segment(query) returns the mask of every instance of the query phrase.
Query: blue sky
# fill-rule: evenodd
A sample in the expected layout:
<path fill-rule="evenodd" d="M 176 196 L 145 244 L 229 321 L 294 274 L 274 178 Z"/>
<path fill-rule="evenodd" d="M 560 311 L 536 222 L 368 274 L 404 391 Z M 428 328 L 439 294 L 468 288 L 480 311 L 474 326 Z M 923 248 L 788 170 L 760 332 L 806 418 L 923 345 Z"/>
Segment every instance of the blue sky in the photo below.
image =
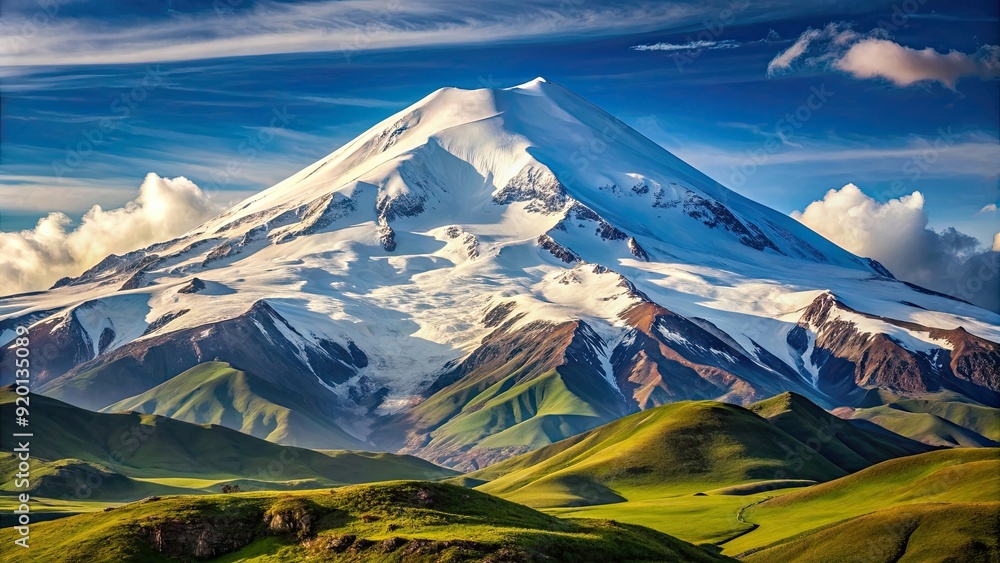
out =
<path fill-rule="evenodd" d="M 442 86 L 510 86 L 541 76 L 574 90 L 729 187 L 789 214 L 851 182 L 880 203 L 920 190 L 931 228 L 955 227 L 988 247 L 998 229 L 998 214 L 980 209 L 1000 202 L 1000 83 L 995 79 L 999 13 L 995 2 L 916 1 L 813 1 L 590 2 L 585 0 L 469 1 L 346 0 L 337 2 L 258 2 L 247 0 L 122 2 L 6 0 L 0 50 L 0 91 L 3 97 L 0 155 L 0 232 L 28 229 L 51 210 L 77 217 L 97 203 L 108 209 L 134 199 L 145 174 L 184 176 L 219 198 L 236 200 L 271 185 L 333 150 L 374 124 Z M 868 60 L 848 62 L 846 49 L 866 39 L 911 53 L 928 48 L 953 58 L 915 57 L 916 70 L 933 78 L 912 81 L 895 69 L 872 71 L 866 64 L 895 64 Z M 788 51 L 807 43 L 800 57 Z M 784 53 L 788 65 L 772 63 Z"/>

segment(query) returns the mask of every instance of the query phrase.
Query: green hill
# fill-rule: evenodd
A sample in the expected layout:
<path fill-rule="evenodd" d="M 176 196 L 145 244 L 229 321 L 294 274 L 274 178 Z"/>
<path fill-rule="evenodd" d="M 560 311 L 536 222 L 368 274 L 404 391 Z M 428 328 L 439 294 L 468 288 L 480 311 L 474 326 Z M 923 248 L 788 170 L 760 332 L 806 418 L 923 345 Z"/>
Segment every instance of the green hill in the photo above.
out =
<path fill-rule="evenodd" d="M 396 482 L 303 493 L 259 493 L 168 498 L 126 505 L 107 512 L 75 516 L 32 526 L 31 557 L 36 561 L 148 562 L 207 559 L 219 562 L 240 561 L 487 561 L 679 561 L 704 562 L 729 560 L 648 528 L 609 521 L 562 520 L 492 496 L 451 485 L 416 482 Z M 0 556 L 1 561 L 16 561 L 24 555 L 9 547 Z M 0 529 L 0 541 L 9 546 L 16 532 Z"/>
<path fill-rule="evenodd" d="M 894 563 L 900 561 L 924 562 L 931 561 L 996 561 L 1000 547 L 1000 502 L 984 503 L 961 503 L 915 504 L 889 508 L 844 521 L 749 554 L 741 558 L 749 563 L 782 563 L 790 561 L 807 561 L 817 563 L 839 563 L 845 561 L 860 563 Z"/>
<path fill-rule="evenodd" d="M 836 480 L 792 492 L 749 506 L 742 515 L 747 522 L 756 525 L 755 529 L 725 544 L 726 553 L 741 553 L 756 549 L 861 515 L 889 508 L 922 503 L 967 503 L 1000 501 L 1000 449 L 951 449 L 932 452 L 888 461 Z"/>
<path fill-rule="evenodd" d="M 689 493 L 756 481 L 795 479 L 825 481 L 845 475 L 845 471 L 792 436 L 752 412 L 738 406 L 708 401 L 669 404 L 625 417 L 585 433 L 467 475 L 464 479 L 482 483 L 478 489 L 536 507 L 577 506 Z"/>
<path fill-rule="evenodd" d="M 271 443 L 221 426 L 193 424 L 159 416 L 134 413 L 94 413 L 41 395 L 30 395 L 30 429 L 35 435 L 30 444 L 33 460 L 49 462 L 44 468 L 97 474 L 89 499 L 123 499 L 123 487 L 133 486 L 120 478 L 201 492 L 216 491 L 221 483 L 235 483 L 244 488 L 309 488 L 399 479 L 437 479 L 456 475 L 451 471 L 414 457 L 372 452 L 316 451 Z M 14 392 L 8 387 L 0 390 L 0 416 L 5 421 L 14 419 Z M 2 451 L 11 452 L 14 446 L 11 435 L 5 432 L 0 437 Z M 0 483 L 10 481 L 6 467 Z"/>
<path fill-rule="evenodd" d="M 128 398 L 102 409 L 102 412 L 135 411 L 147 414 L 155 414 L 198 424 L 219 424 L 259 438 L 282 444 L 317 449 L 329 448 L 332 444 L 338 449 L 369 449 L 369 445 L 342 430 L 320 405 L 308 404 L 308 398 L 289 392 L 270 382 L 221 362 L 207 362 L 198 365 L 139 395 Z"/>
<path fill-rule="evenodd" d="M 846 472 L 851 473 L 889 459 L 931 451 L 933 448 L 919 442 L 887 432 L 868 432 L 827 412 L 800 395 L 792 393 L 784 393 L 769 399 L 750 405 L 749 409 L 768 420 L 779 428 L 812 448 Z"/>
<path fill-rule="evenodd" d="M 436 463 L 463 470 L 474 470 L 580 433 L 620 417 L 629 410 L 624 398 L 610 387 L 601 370 L 593 345 L 596 334 L 582 320 L 555 325 L 537 322 L 510 332 L 502 327 L 484 339 L 481 346 L 432 386 L 429 398 L 407 411 L 386 417 L 376 425 L 368 440 L 389 450 L 416 453 Z"/>
<path fill-rule="evenodd" d="M 94 484 L 99 484 L 97 498 L 107 501 L 124 501 L 137 499 L 152 495 L 175 494 L 190 492 L 186 489 L 132 479 L 121 473 L 112 470 L 107 466 L 75 459 L 63 459 L 49 462 L 36 459 L 32 461 L 31 470 L 30 488 L 16 487 L 14 476 L 17 472 L 17 458 L 12 454 L 4 452 L 0 454 L 0 491 L 11 495 L 27 491 L 33 495 L 53 499 L 74 499 L 83 501 L 90 500 L 95 490 Z"/>
<path fill-rule="evenodd" d="M 1000 447 L 1000 409 L 974 404 L 967 400 L 958 401 L 952 394 L 940 393 L 917 399 L 906 399 L 898 397 L 885 397 L 886 404 L 848 410 L 847 414 L 853 419 L 870 421 L 896 433 L 930 445 L 952 447 Z"/>

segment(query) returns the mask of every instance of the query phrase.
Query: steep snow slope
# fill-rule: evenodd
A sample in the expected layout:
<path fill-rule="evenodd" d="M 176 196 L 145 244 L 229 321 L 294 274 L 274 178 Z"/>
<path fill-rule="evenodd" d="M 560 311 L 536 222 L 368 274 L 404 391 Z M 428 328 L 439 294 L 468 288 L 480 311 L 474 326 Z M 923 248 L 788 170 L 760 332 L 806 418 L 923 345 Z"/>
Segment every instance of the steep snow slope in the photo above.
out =
<path fill-rule="evenodd" d="M 627 412 L 681 399 L 719 398 L 745 403 L 791 389 L 827 406 L 855 404 L 870 386 L 905 394 L 949 389 L 1000 405 L 1000 316 L 955 299 L 897 282 L 878 263 L 848 253 L 790 218 L 731 192 L 612 117 L 556 84 L 540 79 L 510 89 L 442 89 L 382 122 L 327 157 L 175 240 L 104 261 L 76 279 L 62 281 L 50 291 L 0 299 L 0 345 L 7 346 L 18 323 L 29 324 L 40 352 L 35 364 L 42 391 L 95 410 L 143 393 L 143 405 L 158 402 L 147 393 L 196 365 L 218 360 L 307 396 L 354 436 L 458 465 L 488 462 L 586 430 Z M 493 412 L 485 433 L 477 420 Z"/>

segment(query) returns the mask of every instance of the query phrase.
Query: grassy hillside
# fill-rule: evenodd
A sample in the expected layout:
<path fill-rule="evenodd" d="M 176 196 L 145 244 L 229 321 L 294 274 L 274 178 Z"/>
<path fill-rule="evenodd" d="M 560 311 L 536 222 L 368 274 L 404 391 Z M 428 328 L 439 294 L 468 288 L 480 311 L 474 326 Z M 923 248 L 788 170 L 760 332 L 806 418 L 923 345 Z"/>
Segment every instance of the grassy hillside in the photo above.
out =
<path fill-rule="evenodd" d="M 277 443 L 315 449 L 328 448 L 332 445 L 339 449 L 366 449 L 370 447 L 344 431 L 317 405 L 310 405 L 301 397 L 252 374 L 237 370 L 228 364 L 220 362 L 207 362 L 198 365 L 139 395 L 121 401 L 106 408 L 101 412 L 134 411 L 149 414 L 156 414 L 198 424 L 217 424 Z"/>
<path fill-rule="evenodd" d="M 336 451 L 321 452 L 271 443 L 221 426 L 192 424 L 159 416 L 134 413 L 107 414 L 90 412 L 43 396 L 31 395 L 31 428 L 36 437 L 31 444 L 32 457 L 37 461 L 53 462 L 41 467 L 46 470 L 60 468 L 70 478 L 73 472 L 99 474 L 88 499 L 135 497 L 122 492 L 143 483 L 200 491 L 218 490 L 218 484 L 226 482 L 239 484 L 244 488 L 307 488 L 400 479 L 438 479 L 456 474 L 415 457 L 383 453 Z M 0 389 L 0 418 L 12 421 L 14 393 L 8 388 Z M 14 446 L 9 432 L 0 435 L 0 447 L 8 453 Z M 65 487 L 53 485 L 49 495 L 63 494 Z M 10 473 L 5 470 L 0 483 L 10 481 Z"/>
<path fill-rule="evenodd" d="M 449 485 L 415 482 L 397 482 L 304 493 L 258 493 L 194 497 L 186 496 L 131 504 L 107 512 L 75 516 L 35 525 L 32 529 L 32 557 L 38 561 L 139 562 L 173 561 L 198 557 L 215 561 L 302 561 L 307 559 L 329 561 L 525 561 L 529 560 L 592 561 L 723 561 L 722 557 L 647 528 L 608 521 L 562 520 L 483 493 Z M 24 555 L 8 548 L 0 554 L 0 561 L 16 560 Z M 0 542 L 10 545 L 13 529 L 0 530 Z"/>
<path fill-rule="evenodd" d="M 578 506 L 690 493 L 754 481 L 790 479 L 827 480 L 843 476 L 845 472 L 798 440 L 752 412 L 737 406 L 708 401 L 669 404 L 628 416 L 583 434 L 467 475 L 465 479 L 485 481 L 478 489 L 536 507 Z"/>
<path fill-rule="evenodd" d="M 1000 502 L 970 503 L 913 504 L 885 509 L 841 522 L 752 553 L 742 558 L 749 563 L 783 563 L 789 561 L 808 561 L 818 563 L 839 563 L 845 561 L 860 563 L 882 563 L 942 561 L 996 561 L 1000 550 Z"/>
<path fill-rule="evenodd" d="M 887 397 L 887 403 L 848 411 L 850 418 L 870 421 L 896 433 L 930 445 L 952 447 L 1000 447 L 1000 409 L 974 404 L 967 400 L 958 401 L 950 394 L 937 394 L 918 399 L 906 399 L 895 397 Z"/>
<path fill-rule="evenodd" d="M 966 503 L 1000 501 L 1000 449 L 953 449 L 939 451 L 888 461 L 840 479 L 781 495 L 749 507 L 743 511 L 743 518 L 757 528 L 725 544 L 726 553 L 736 554 L 763 547 L 803 533 L 879 510 L 919 503 Z"/>
<path fill-rule="evenodd" d="M 887 432 L 868 432 L 827 412 L 804 397 L 793 393 L 784 393 L 749 406 L 750 410 L 765 418 L 782 430 L 811 447 L 840 468 L 849 473 L 857 471 L 889 459 L 931 451 L 932 447 L 910 439 Z"/>
<path fill-rule="evenodd" d="M 84 501 L 89 500 L 92 495 L 93 484 L 100 483 L 98 498 L 108 501 L 124 501 L 137 499 L 152 495 L 178 494 L 190 491 L 183 488 L 168 486 L 153 482 L 135 480 L 106 466 L 77 459 L 64 459 L 53 461 L 34 460 L 31 467 L 30 488 L 16 488 L 14 476 L 17 472 L 17 459 L 13 454 L 2 452 L 0 458 L 0 493 L 12 494 L 30 491 L 33 496 L 54 499 L 72 499 Z"/>
<path fill-rule="evenodd" d="M 478 349 L 439 382 L 428 399 L 408 411 L 385 418 L 368 439 L 391 450 L 417 453 L 429 460 L 463 470 L 473 470 L 527 451 L 556 442 L 618 418 L 629 410 L 623 397 L 613 391 L 600 370 L 600 362 L 587 342 L 594 334 L 582 321 L 559 324 L 534 323 L 512 332 L 499 329 L 489 336 Z"/>

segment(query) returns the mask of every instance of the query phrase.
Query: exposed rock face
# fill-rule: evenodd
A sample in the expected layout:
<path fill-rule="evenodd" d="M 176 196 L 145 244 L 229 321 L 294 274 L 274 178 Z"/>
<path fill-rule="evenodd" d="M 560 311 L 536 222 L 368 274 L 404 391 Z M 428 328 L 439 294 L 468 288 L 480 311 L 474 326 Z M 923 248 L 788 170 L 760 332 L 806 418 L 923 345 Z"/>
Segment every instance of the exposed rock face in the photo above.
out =
<path fill-rule="evenodd" d="M 319 508 L 313 503 L 305 499 L 290 499 L 274 504 L 264 515 L 264 522 L 268 527 L 269 532 L 275 534 L 294 534 L 300 538 L 308 537 L 311 533 L 318 517 Z"/>
<path fill-rule="evenodd" d="M 481 346 L 451 370 L 440 377 L 426 392 L 435 397 L 410 410 L 388 418 L 369 438 L 376 444 L 405 453 L 418 453 L 426 459 L 453 467 L 468 469 L 482 467 L 532 449 L 522 445 L 478 446 L 478 441 L 497 431 L 496 425 L 504 427 L 519 423 L 535 428 L 541 441 L 552 442 L 589 429 L 621 416 L 629 411 L 627 403 L 604 375 L 600 355 L 605 353 L 601 339 L 585 322 L 577 321 L 555 325 L 543 322 L 531 323 L 515 329 L 520 317 L 514 315 L 481 342 Z M 546 390 L 557 390 L 591 406 L 594 414 L 586 416 L 568 412 L 562 416 L 557 407 L 546 402 Z M 510 401 L 499 399 L 494 395 L 496 386 L 509 391 Z M 490 316 L 495 319 L 503 318 L 502 304 Z M 471 427 L 476 439 L 464 430 L 452 430 Z"/>
<path fill-rule="evenodd" d="M 391 227 L 387 225 L 379 226 L 379 239 L 384 251 L 391 252 L 395 251 L 396 247 L 395 233 Z"/>
<path fill-rule="evenodd" d="M 239 517 L 222 517 L 214 518 L 196 517 L 188 519 L 166 518 L 153 522 L 140 524 L 136 532 L 138 537 L 149 544 L 154 551 L 163 555 L 179 558 L 211 559 L 238 550 L 252 542 L 259 535 L 261 514 L 251 514 Z"/>
<path fill-rule="evenodd" d="M 53 316 L 32 326 L 30 336 L 32 353 L 31 357 L 32 377 L 37 384 L 43 384 L 56 378 L 94 357 L 95 346 L 90 337 L 77 318 L 74 311 L 62 316 Z M 10 367 L 14 363 L 8 359 L 13 357 L 14 342 L 0 348 L 0 364 Z M 5 369 L 0 384 L 6 385 L 14 382 L 14 373 L 12 369 Z M 30 316 L 10 325 L 10 331 L 16 325 L 27 326 L 33 320 Z M 2 333 L 4 327 L 0 327 Z"/>
<path fill-rule="evenodd" d="M 619 388 L 630 398 L 634 409 L 645 409 L 676 401 L 720 398 L 733 403 L 748 403 L 768 396 L 781 386 L 796 386 L 795 382 L 776 381 L 774 376 L 749 359 L 743 350 L 721 339 L 692 321 L 655 304 L 646 302 L 633 307 L 622 316 L 632 329 L 612 353 L 611 361 Z"/>
<path fill-rule="evenodd" d="M 647 253 L 635 239 L 634 237 L 628 237 L 628 246 L 629 250 L 637 259 L 648 262 L 649 260 L 649 256 Z"/>
<path fill-rule="evenodd" d="M 686 214 L 691 217 L 697 219 L 710 228 L 722 228 L 736 235 L 741 243 L 757 250 L 771 249 L 776 252 L 780 252 L 773 242 L 753 223 L 744 224 L 724 205 L 717 201 L 707 199 L 692 192 L 687 192 L 683 207 Z"/>
<path fill-rule="evenodd" d="M 354 343 L 344 345 L 322 340 L 317 344 L 304 340 L 292 342 L 285 335 L 296 335 L 297 331 L 263 300 L 254 304 L 244 315 L 228 320 L 131 342 L 93 360 L 92 345 L 86 335 L 72 332 L 79 329 L 71 322 L 64 331 L 55 331 L 55 335 L 67 334 L 66 341 L 57 343 L 58 350 L 72 350 L 79 345 L 78 356 L 62 363 L 60 367 L 75 361 L 78 366 L 41 387 L 42 391 L 56 388 L 60 380 L 69 380 L 86 373 L 89 382 L 83 389 L 65 388 L 56 391 L 55 396 L 82 407 L 97 410 L 115 402 L 143 392 L 200 363 L 217 359 L 262 376 L 273 383 L 288 385 L 290 381 L 298 381 L 304 390 L 318 388 L 312 395 L 323 396 L 318 378 L 331 384 L 343 382 L 356 374 L 357 370 L 367 364 L 367 357 Z"/>
<path fill-rule="evenodd" d="M 831 293 L 823 293 L 803 313 L 798 326 L 788 334 L 789 345 L 807 360 L 818 374 L 817 384 L 822 391 L 847 403 L 861 400 L 866 389 L 880 388 L 903 394 L 915 394 L 947 390 L 956 391 L 991 405 L 1000 407 L 1000 345 L 972 335 L 960 327 L 950 330 L 933 328 L 859 312 L 842 303 Z M 873 333 L 858 325 L 866 321 L 881 323 L 890 328 L 895 326 L 926 335 L 933 344 L 902 341 L 884 332 Z"/>
<path fill-rule="evenodd" d="M 557 258 L 568 264 L 580 261 L 579 256 L 569 249 L 563 246 L 547 235 L 541 235 L 536 242 L 542 249 L 547 251 Z"/>
<path fill-rule="evenodd" d="M 178 290 L 178 293 L 186 294 L 190 294 L 205 290 L 206 286 L 204 282 L 195 276 L 187 285 L 186 285 Z"/>
<path fill-rule="evenodd" d="M 493 203 L 500 205 L 504 205 L 516 202 L 530 202 L 526 210 L 544 213 L 554 213 L 563 208 L 567 202 L 567 197 L 565 188 L 550 171 L 529 166 L 525 168 L 493 196 Z"/>
<path fill-rule="evenodd" d="M 198 515 L 184 518 L 162 517 L 140 523 L 135 534 L 159 554 L 182 559 L 210 559 L 241 549 L 256 539 L 268 535 L 292 535 L 301 540 L 311 535 L 314 526 L 322 511 L 313 502 L 303 499 L 290 498 L 276 502 L 265 512 L 250 509 L 250 505 L 242 504 L 238 513 L 215 516 Z"/>

